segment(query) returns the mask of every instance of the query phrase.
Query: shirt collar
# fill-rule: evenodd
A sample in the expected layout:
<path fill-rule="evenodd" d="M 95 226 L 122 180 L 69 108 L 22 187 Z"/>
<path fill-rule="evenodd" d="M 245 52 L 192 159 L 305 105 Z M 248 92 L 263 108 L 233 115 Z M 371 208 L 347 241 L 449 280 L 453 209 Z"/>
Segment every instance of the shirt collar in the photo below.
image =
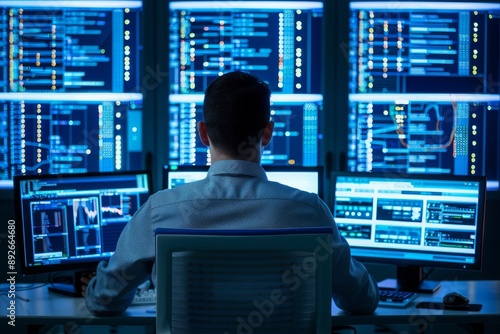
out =
<path fill-rule="evenodd" d="M 218 175 L 247 176 L 256 177 L 267 180 L 267 176 L 264 170 L 261 165 L 256 163 L 242 160 L 220 160 L 213 163 L 210 167 L 208 173 L 209 176 Z"/>

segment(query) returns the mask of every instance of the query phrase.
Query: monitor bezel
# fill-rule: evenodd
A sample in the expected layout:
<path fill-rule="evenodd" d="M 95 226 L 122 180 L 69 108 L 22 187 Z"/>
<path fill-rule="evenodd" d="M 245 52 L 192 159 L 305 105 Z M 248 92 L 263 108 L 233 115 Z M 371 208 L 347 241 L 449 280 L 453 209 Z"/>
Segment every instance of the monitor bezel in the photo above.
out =
<path fill-rule="evenodd" d="M 263 169 L 267 172 L 277 172 L 281 171 L 286 172 L 314 172 L 318 174 L 318 196 L 322 199 L 324 199 L 324 170 L 323 166 L 298 166 L 276 165 L 262 165 Z M 162 185 L 163 189 L 168 189 L 168 178 L 170 171 L 183 171 L 204 172 L 208 172 L 210 165 L 164 165 L 163 170 L 163 174 L 162 176 L 163 180 Z"/>
<path fill-rule="evenodd" d="M 18 258 L 18 269 L 21 274 L 26 275 L 32 275 L 40 273 L 61 272 L 65 271 L 84 270 L 95 270 L 98 264 L 103 260 L 108 260 L 110 256 L 102 256 L 97 258 L 77 260 L 69 262 L 62 262 L 50 264 L 28 266 L 26 259 L 26 242 L 25 238 L 26 234 L 25 229 L 22 210 L 22 204 L 20 188 L 20 182 L 27 180 L 44 180 L 68 178 L 80 178 L 101 176 L 103 177 L 133 175 L 147 175 L 147 179 L 149 192 L 149 197 L 152 193 L 153 185 L 152 178 L 152 174 L 150 170 L 138 170 L 136 171 L 104 172 L 72 173 L 66 173 L 54 175 L 52 174 L 34 174 L 16 175 L 13 177 L 14 189 L 14 205 L 16 236 L 19 251 Z"/>
<path fill-rule="evenodd" d="M 420 179 L 442 181 L 442 180 L 459 181 L 470 181 L 479 183 L 479 189 L 476 233 L 476 250 L 474 254 L 474 263 L 469 264 L 440 261 L 422 260 L 387 257 L 378 257 L 362 256 L 353 254 L 353 257 L 362 262 L 382 264 L 391 264 L 399 266 L 410 266 L 449 269 L 456 269 L 478 271 L 482 269 L 484 242 L 485 218 L 486 196 L 487 192 L 486 187 L 486 177 L 482 176 L 473 176 L 433 174 L 417 174 L 385 172 L 357 172 L 333 171 L 331 187 L 333 199 L 332 213 L 335 217 L 335 205 L 336 207 L 335 193 L 338 176 L 358 177 L 385 178 L 406 179 Z M 374 248 L 354 246 L 350 245 L 351 249 L 355 250 L 357 249 L 370 250 Z M 405 249 L 404 252 L 412 252 Z"/>

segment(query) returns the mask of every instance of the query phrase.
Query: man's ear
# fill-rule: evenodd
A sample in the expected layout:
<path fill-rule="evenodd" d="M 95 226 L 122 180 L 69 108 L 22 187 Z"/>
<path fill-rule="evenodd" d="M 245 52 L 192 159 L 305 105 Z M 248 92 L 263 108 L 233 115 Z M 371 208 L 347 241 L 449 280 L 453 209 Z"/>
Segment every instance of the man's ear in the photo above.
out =
<path fill-rule="evenodd" d="M 274 123 L 273 121 L 269 121 L 264 129 L 264 130 L 262 138 L 262 145 L 263 147 L 267 146 L 270 142 L 272 138 L 274 127 Z"/>
<path fill-rule="evenodd" d="M 209 143 L 208 135 L 206 125 L 203 121 L 199 121 L 197 125 L 198 133 L 199 133 L 201 142 L 206 146 L 210 146 Z"/>

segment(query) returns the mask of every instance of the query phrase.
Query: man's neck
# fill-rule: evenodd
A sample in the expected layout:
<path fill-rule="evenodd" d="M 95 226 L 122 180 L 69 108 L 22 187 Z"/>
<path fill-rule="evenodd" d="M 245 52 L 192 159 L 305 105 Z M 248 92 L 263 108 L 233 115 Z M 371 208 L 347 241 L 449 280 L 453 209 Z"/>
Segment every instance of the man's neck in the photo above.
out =
<path fill-rule="evenodd" d="M 221 150 L 217 149 L 213 147 L 210 147 L 211 161 L 212 163 L 216 161 L 225 160 L 242 160 L 256 163 L 261 164 L 261 150 L 258 148 L 253 149 L 249 149 L 244 152 L 240 155 L 236 155 L 228 154 Z"/>

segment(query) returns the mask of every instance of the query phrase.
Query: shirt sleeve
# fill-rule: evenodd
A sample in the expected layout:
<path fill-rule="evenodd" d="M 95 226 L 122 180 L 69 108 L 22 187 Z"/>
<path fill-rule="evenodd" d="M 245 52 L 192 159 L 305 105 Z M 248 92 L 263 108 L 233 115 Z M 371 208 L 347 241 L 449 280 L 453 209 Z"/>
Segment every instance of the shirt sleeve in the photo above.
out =
<path fill-rule="evenodd" d="M 352 258 L 349 245 L 343 236 L 341 236 L 337 226 L 328 208 L 324 206 L 325 215 L 330 219 L 333 226 L 332 249 L 332 296 L 335 303 L 342 310 L 355 314 L 369 314 L 374 312 L 378 305 L 379 299 L 379 291 L 377 283 L 367 270 L 363 264 Z"/>
<path fill-rule="evenodd" d="M 348 312 L 359 314 L 369 314 L 374 312 L 378 305 L 379 299 L 379 291 L 377 283 L 362 264 L 351 257 L 349 246 L 345 240 L 333 244 L 333 275 L 332 294 L 335 304 L 341 309 Z"/>
<path fill-rule="evenodd" d="M 86 294 L 86 304 L 90 312 L 96 315 L 115 315 L 124 312 L 133 300 L 137 287 L 150 277 L 155 255 L 155 240 L 150 217 L 150 204 L 148 200 L 136 213 L 124 228 L 119 238 L 115 252 L 108 261 L 101 261 L 97 268 L 96 274 L 89 283 Z"/>

